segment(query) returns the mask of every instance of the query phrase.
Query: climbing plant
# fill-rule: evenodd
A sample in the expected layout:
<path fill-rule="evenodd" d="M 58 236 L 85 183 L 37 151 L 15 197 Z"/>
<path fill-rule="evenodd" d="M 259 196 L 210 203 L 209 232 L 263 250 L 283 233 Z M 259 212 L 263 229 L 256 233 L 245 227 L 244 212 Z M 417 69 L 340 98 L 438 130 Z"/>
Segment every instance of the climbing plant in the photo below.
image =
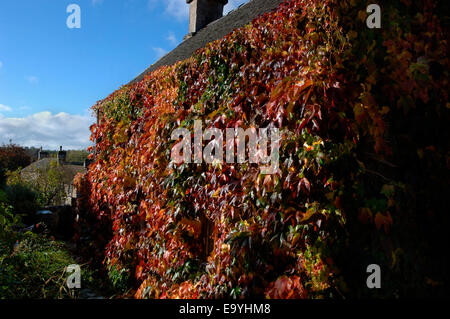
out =
<path fill-rule="evenodd" d="M 89 172 L 80 178 L 86 198 L 79 229 L 92 229 L 91 237 L 101 239 L 94 248 L 112 274 L 128 274 L 127 281 L 137 298 L 239 298 L 246 297 L 291 298 L 389 297 L 442 295 L 448 280 L 448 261 L 444 256 L 443 242 L 448 242 L 448 233 L 449 133 L 447 26 L 439 17 L 444 2 L 398 0 L 382 2 L 382 29 L 369 29 L 365 25 L 367 1 L 347 0 L 292 0 L 194 53 L 191 58 L 149 73 L 142 81 L 124 86 L 92 107 L 99 117 L 91 129 L 96 146 Z M 196 119 L 202 120 L 204 128 L 277 127 L 281 132 L 280 167 L 276 174 L 263 176 L 255 163 L 175 164 L 171 159 L 171 132 L 180 126 L 193 132 Z M 371 290 L 366 287 L 366 266 L 378 263 L 383 270 L 383 289 Z"/>

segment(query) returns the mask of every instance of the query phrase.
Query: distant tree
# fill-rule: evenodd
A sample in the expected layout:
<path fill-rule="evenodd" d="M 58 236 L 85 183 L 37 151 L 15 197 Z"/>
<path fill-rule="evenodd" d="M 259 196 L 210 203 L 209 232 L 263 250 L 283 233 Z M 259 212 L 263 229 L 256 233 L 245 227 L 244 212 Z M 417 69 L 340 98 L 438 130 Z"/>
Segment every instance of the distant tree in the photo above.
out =
<path fill-rule="evenodd" d="M 67 153 L 66 161 L 68 162 L 75 163 L 83 163 L 86 158 L 87 160 L 87 158 L 89 154 L 86 150 L 68 150 Z"/>
<path fill-rule="evenodd" d="M 7 171 L 12 171 L 28 166 L 31 162 L 31 157 L 27 153 L 26 149 L 17 145 L 13 144 L 3 145 L 0 148 L 0 184 L 4 183 L 6 175 L 5 175 Z"/>
<path fill-rule="evenodd" d="M 36 190 L 40 192 L 43 206 L 54 205 L 59 205 L 63 202 L 66 195 L 65 191 L 63 177 L 64 179 L 64 174 L 62 170 L 58 165 L 58 161 L 54 160 L 47 169 L 40 169 L 38 172 L 40 177 L 35 180 L 33 185 Z"/>
<path fill-rule="evenodd" d="M 36 161 L 38 158 L 38 156 L 40 148 L 32 147 L 25 147 L 26 152 L 30 157 L 32 162 Z"/>
<path fill-rule="evenodd" d="M 19 170 L 8 174 L 7 184 L 10 188 L 15 185 L 24 185 L 28 187 L 38 194 L 38 202 L 42 207 L 52 205 L 60 205 L 64 200 L 66 196 L 64 181 L 64 174 L 63 167 L 60 167 L 57 160 L 52 160 L 49 164 L 43 167 L 35 168 L 25 172 Z"/>
<path fill-rule="evenodd" d="M 12 211 L 14 215 L 26 217 L 23 220 L 28 223 L 32 222 L 32 217 L 38 208 L 41 206 L 39 193 L 36 191 L 29 185 L 25 183 L 15 183 L 4 186 L 4 194 L 6 195 L 7 201 L 6 201 L 11 208 L 11 213 Z"/>

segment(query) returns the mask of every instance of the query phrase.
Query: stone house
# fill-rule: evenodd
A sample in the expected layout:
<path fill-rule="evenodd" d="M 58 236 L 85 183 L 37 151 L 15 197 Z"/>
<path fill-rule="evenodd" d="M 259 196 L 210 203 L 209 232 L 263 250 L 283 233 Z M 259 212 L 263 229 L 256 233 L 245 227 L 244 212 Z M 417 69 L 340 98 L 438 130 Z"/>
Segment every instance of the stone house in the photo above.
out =
<path fill-rule="evenodd" d="M 63 206 L 72 204 L 73 199 L 78 196 L 76 188 L 73 185 L 73 181 L 76 174 L 86 171 L 86 165 L 75 165 L 66 162 L 67 152 L 63 150 L 61 146 L 57 154 L 56 158 L 50 156 L 50 153 L 41 149 L 38 154 L 38 160 L 23 169 L 20 175 L 25 179 L 30 180 L 38 178 L 40 171 L 48 171 L 51 167 L 53 162 L 57 161 L 57 170 L 61 173 L 65 196 L 60 203 L 54 203 Z"/>

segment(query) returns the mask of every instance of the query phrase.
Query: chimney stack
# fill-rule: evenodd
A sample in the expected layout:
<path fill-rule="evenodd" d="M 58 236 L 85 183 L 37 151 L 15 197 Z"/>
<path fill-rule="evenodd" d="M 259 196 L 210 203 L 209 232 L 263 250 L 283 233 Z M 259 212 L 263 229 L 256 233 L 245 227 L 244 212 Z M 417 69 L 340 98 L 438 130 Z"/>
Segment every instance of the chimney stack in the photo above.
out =
<path fill-rule="evenodd" d="M 223 13 L 223 8 L 228 2 L 228 0 L 186 0 L 186 3 L 190 5 L 190 11 L 189 32 L 188 36 L 191 36 L 210 23 L 222 17 Z"/>
<path fill-rule="evenodd" d="M 67 151 L 63 151 L 62 145 L 61 147 L 60 145 L 60 150 L 57 155 L 57 159 L 59 163 L 60 164 L 64 164 L 66 160 Z"/>
<path fill-rule="evenodd" d="M 51 155 L 47 152 L 43 151 L 43 147 L 41 146 L 39 151 L 38 152 L 38 160 L 45 159 L 43 158 L 47 158 Z"/>

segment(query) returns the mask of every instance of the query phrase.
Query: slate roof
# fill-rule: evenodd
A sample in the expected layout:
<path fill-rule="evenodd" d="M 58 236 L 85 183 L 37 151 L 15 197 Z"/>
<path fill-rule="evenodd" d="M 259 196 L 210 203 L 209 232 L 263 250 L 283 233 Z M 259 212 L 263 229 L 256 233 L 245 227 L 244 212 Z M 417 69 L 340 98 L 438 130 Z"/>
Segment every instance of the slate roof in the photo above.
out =
<path fill-rule="evenodd" d="M 129 83 L 133 83 L 142 80 L 146 74 L 155 70 L 164 65 L 171 65 L 179 61 L 189 58 L 196 50 L 206 46 L 209 43 L 225 36 L 232 31 L 249 23 L 255 18 L 278 7 L 284 0 L 250 0 L 250 1 L 242 5 L 237 9 L 230 12 L 225 16 L 211 23 L 199 31 L 193 36 L 185 40 L 174 49 L 148 68 L 141 74 Z"/>
<path fill-rule="evenodd" d="M 34 178 L 36 170 L 46 170 L 50 168 L 51 162 L 57 160 L 54 158 L 44 158 L 40 160 L 32 163 L 28 166 L 21 170 L 24 177 L 29 178 Z M 87 170 L 84 166 L 68 164 L 69 163 L 65 163 L 57 168 L 62 171 L 63 175 L 63 183 L 68 185 L 72 184 L 74 178 L 77 173 L 84 172 Z"/>
<path fill-rule="evenodd" d="M 36 161 L 32 163 L 28 166 L 24 168 L 23 168 L 22 172 L 31 172 L 37 169 L 46 169 L 51 166 L 51 162 L 56 160 L 56 158 L 43 158 L 43 159 Z"/>

